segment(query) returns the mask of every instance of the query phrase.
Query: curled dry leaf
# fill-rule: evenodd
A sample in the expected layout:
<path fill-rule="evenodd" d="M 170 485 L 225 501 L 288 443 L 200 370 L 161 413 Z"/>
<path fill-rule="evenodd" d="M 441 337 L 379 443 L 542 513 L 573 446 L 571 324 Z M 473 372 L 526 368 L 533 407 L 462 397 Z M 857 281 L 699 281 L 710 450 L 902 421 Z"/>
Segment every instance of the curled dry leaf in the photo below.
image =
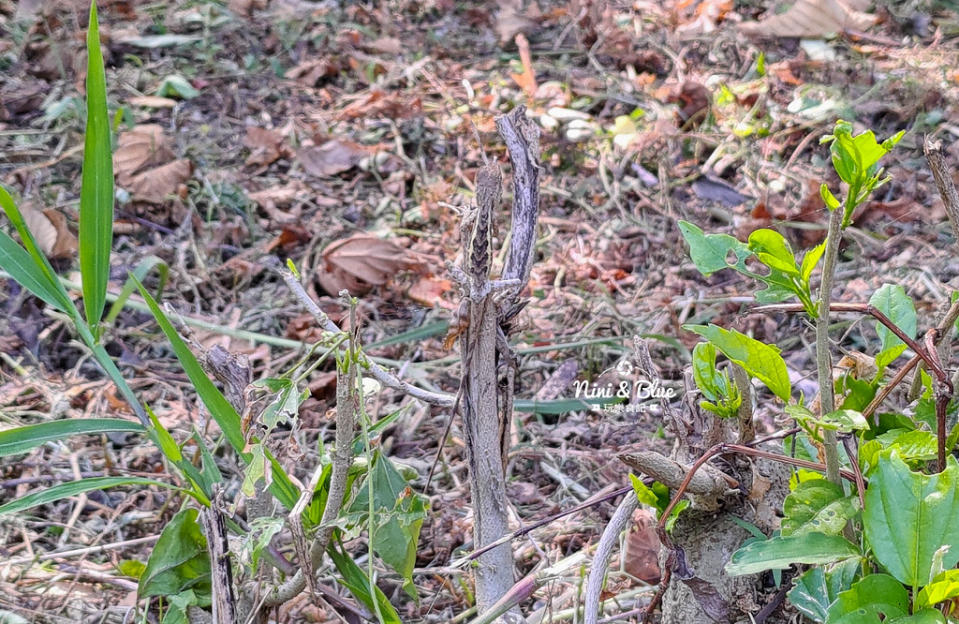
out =
<path fill-rule="evenodd" d="M 643 509 L 639 509 L 634 512 L 633 518 L 635 524 L 627 537 L 623 563 L 626 571 L 630 574 L 648 583 L 657 583 L 660 579 L 660 572 L 658 558 L 660 547 L 660 542 L 656 532 L 656 522 L 651 513 Z"/>
<path fill-rule="evenodd" d="M 282 157 L 288 155 L 289 149 L 285 146 L 283 134 L 275 130 L 251 126 L 246 128 L 246 134 L 243 145 L 252 151 L 246 161 L 247 165 L 267 166 Z"/>
<path fill-rule="evenodd" d="M 771 15 L 758 22 L 741 23 L 740 28 L 745 33 L 768 37 L 803 37 L 810 38 L 821 37 L 846 30 L 864 30 L 876 23 L 876 16 L 861 12 L 871 3 L 867 0 L 797 0 L 797 2 L 784 13 Z"/>
<path fill-rule="evenodd" d="M 297 152 L 297 158 L 308 173 L 318 177 L 328 177 L 344 172 L 358 165 L 370 152 L 367 148 L 350 140 L 333 139 L 318 146 L 304 147 Z"/>
<path fill-rule="evenodd" d="M 322 253 L 323 262 L 316 272 L 317 279 L 324 290 L 334 296 L 344 289 L 355 295 L 364 294 L 374 286 L 380 286 L 386 283 L 390 277 L 402 270 L 420 270 L 424 269 L 422 261 L 411 252 L 389 241 L 367 234 L 357 234 L 331 244 Z"/>
<path fill-rule="evenodd" d="M 54 209 L 40 210 L 28 204 L 24 204 L 21 208 L 22 215 L 40 250 L 47 256 L 51 258 L 63 258 L 72 256 L 77 253 L 78 243 L 76 236 L 68 229 L 65 215 Z"/>
<path fill-rule="evenodd" d="M 174 156 L 169 144 L 169 140 L 164 134 L 161 126 L 153 124 L 138 125 L 131 130 L 120 133 L 117 143 L 117 148 L 114 154 L 114 169 L 116 173 L 118 182 L 124 187 L 128 186 L 135 174 L 149 167 L 154 167 L 169 162 Z"/>
<path fill-rule="evenodd" d="M 179 159 L 136 175 L 125 185 L 135 198 L 141 200 L 152 203 L 161 203 L 172 195 L 181 195 L 181 186 L 192 176 L 192 162 L 187 159 Z"/>

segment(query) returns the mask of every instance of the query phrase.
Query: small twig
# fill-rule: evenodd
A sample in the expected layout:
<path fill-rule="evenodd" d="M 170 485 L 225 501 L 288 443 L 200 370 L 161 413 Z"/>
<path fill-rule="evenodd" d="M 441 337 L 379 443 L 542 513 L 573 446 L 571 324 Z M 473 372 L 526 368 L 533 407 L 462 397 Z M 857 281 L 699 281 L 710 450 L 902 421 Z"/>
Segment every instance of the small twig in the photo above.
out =
<path fill-rule="evenodd" d="M 378 381 L 385 386 L 426 403 L 448 408 L 454 405 L 455 397 L 449 394 L 432 392 L 412 385 L 398 378 L 367 358 L 370 374 Z M 278 272 L 294 296 L 301 304 L 314 318 L 323 330 L 335 334 L 342 332 L 329 318 L 310 297 L 294 275 L 288 269 L 280 268 L 278 260 L 274 259 L 269 263 Z"/>
<path fill-rule="evenodd" d="M 860 502 L 860 508 L 864 508 L 865 482 L 859 465 L 858 454 L 853 441 L 852 437 L 847 435 L 842 437 L 842 441 L 851 465 L 855 474 L 855 481 Z"/>

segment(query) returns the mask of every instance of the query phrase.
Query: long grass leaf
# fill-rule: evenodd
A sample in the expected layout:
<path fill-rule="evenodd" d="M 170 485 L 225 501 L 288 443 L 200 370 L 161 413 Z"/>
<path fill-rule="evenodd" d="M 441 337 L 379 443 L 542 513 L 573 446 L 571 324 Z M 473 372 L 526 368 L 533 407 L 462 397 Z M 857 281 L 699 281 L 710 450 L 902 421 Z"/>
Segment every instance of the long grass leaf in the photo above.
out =
<path fill-rule="evenodd" d="M 0 431 L 0 457 L 22 453 L 50 441 L 60 440 L 74 435 L 107 433 L 112 432 L 126 432 L 143 433 L 144 429 L 142 425 L 136 422 L 109 418 L 78 418 L 46 422 Z"/>
<path fill-rule="evenodd" d="M 25 253 L 32 263 L 28 264 L 25 257 L 14 250 L 14 247 L 20 247 L 6 234 L 3 244 L 6 256 L 12 265 L 3 267 L 22 285 L 41 298 L 63 312 L 73 317 L 77 314 L 76 309 L 48 259 L 40 250 L 19 209 L 6 189 L 0 184 L 0 207 L 10 220 L 20 236 Z M 21 281 L 19 277 L 26 277 L 27 281 Z"/>
<path fill-rule="evenodd" d="M 174 489 L 180 489 L 175 486 L 164 482 L 145 478 L 131 477 L 96 477 L 63 483 L 47 489 L 35 492 L 16 499 L 0 506 L 0 516 L 25 510 L 33 507 L 90 491 L 126 485 L 138 485 L 142 486 L 151 485 Z"/>
<path fill-rule="evenodd" d="M 231 446 L 239 453 L 243 453 L 246 444 L 239 415 L 234 408 L 209 378 L 190 349 L 177 332 L 155 300 L 135 276 L 131 276 L 159 326 L 170 343 L 177 358 L 189 378 L 199 397 L 222 430 Z"/>
<path fill-rule="evenodd" d="M 91 0 L 87 37 L 88 61 L 86 84 L 87 96 L 87 118 L 80 204 L 79 233 L 79 252 L 84 308 L 87 322 L 94 335 L 105 305 L 113 231 L 113 206 L 114 198 L 111 132 L 107 108 L 104 64 L 100 44 L 95 0 Z"/>

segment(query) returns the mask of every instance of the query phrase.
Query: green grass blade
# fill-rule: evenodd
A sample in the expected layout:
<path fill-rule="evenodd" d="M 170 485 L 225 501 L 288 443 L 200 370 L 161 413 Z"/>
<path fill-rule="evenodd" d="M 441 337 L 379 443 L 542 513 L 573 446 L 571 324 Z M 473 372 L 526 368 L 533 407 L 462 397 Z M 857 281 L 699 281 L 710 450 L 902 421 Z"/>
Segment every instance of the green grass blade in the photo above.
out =
<path fill-rule="evenodd" d="M 155 300 L 135 276 L 130 275 L 151 311 L 158 324 L 170 343 L 177 358 L 189 378 L 199 397 L 222 430 L 231 446 L 241 455 L 246 445 L 239 415 L 233 407 L 209 378 L 187 345 L 179 335 Z"/>
<path fill-rule="evenodd" d="M 39 249 L 21 213 L 10 195 L 4 187 L 0 184 L 0 206 L 16 229 L 24 246 L 19 246 L 6 233 L 0 239 L 0 263 L 22 285 L 42 299 L 68 315 L 75 317 L 77 313 L 73 303 L 46 257 Z"/>
<path fill-rule="evenodd" d="M 113 432 L 125 432 L 144 433 L 144 427 L 138 423 L 119 419 L 105 418 L 79 418 L 47 422 L 0 431 L 0 457 L 22 453 L 48 442 L 63 439 L 73 435 L 94 434 Z"/>
<path fill-rule="evenodd" d="M 104 65 L 100 44 L 95 0 L 91 4 L 87 37 L 88 61 L 86 85 L 87 95 L 87 118 L 80 204 L 79 233 L 79 255 L 84 307 L 87 323 L 95 335 L 105 306 L 113 232 L 113 203 L 114 199 L 111 130 L 108 116 Z"/>
<path fill-rule="evenodd" d="M 63 309 L 64 302 L 60 301 L 58 292 L 49 285 L 42 270 L 36 265 L 30 255 L 8 235 L 4 232 L 0 232 L 0 268 L 7 272 L 19 284 L 54 308 L 66 313 L 68 311 Z"/>
<path fill-rule="evenodd" d="M 161 259 L 155 256 L 147 256 L 134 268 L 133 275 L 141 282 L 152 269 L 156 268 L 159 278 L 156 299 L 160 299 L 168 276 L 168 265 Z M 113 302 L 104 320 L 104 324 L 111 325 L 114 321 L 126 303 L 130 296 L 136 288 L 136 284 L 133 280 L 128 278 L 121 292 Z"/>
<path fill-rule="evenodd" d="M 126 485 L 138 485 L 142 486 L 151 485 L 174 489 L 180 489 L 170 484 L 155 480 L 135 477 L 96 477 L 63 483 L 47 489 L 31 493 L 0 506 L 0 516 L 17 512 L 51 502 L 90 491 Z"/>

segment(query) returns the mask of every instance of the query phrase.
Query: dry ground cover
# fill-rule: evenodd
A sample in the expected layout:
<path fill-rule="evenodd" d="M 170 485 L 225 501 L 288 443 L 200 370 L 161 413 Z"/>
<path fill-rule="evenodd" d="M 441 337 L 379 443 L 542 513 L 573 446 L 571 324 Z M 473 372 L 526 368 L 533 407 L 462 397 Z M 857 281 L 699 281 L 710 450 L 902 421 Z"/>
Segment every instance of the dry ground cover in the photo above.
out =
<path fill-rule="evenodd" d="M 631 356 L 634 335 L 647 337 L 660 380 L 679 388 L 696 338 L 681 324 L 718 322 L 784 348 L 794 385 L 815 395 L 811 331 L 792 315 L 744 315 L 755 285 L 725 272 L 704 279 L 692 266 L 676 222 L 682 219 L 744 239 L 758 227 L 776 227 L 798 251 L 811 248 L 825 237 L 820 181 L 839 187 L 819 140 L 841 117 L 882 137 L 909 131 L 884 164 L 893 180 L 858 211 L 840 256 L 834 301 L 863 302 L 883 282 L 901 284 L 923 312 L 942 311 L 959 282 L 952 232 L 921 151 L 924 135 L 940 138 L 950 163 L 958 161 L 959 19 L 953 2 L 911 1 L 880 3 L 798 1 L 793 13 L 765 13 L 772 3 L 716 0 L 475 3 L 441 0 L 346 3 L 299 0 L 104 1 L 99 4 L 111 115 L 115 113 L 116 220 L 111 292 L 120 292 L 128 272 L 148 261 L 147 286 L 156 292 L 165 265 L 162 298 L 198 356 L 218 347 L 249 358 L 255 379 L 271 376 L 295 363 L 320 334 L 266 259 L 293 260 L 322 309 L 340 324 L 348 311 L 336 294 L 343 288 L 360 297 L 361 338 L 368 352 L 415 385 L 456 393 L 460 357 L 446 338 L 461 296 L 445 265 L 460 253 L 459 209 L 469 203 L 484 155 L 507 162 L 493 118 L 523 104 L 542 129 L 540 229 L 527 304 L 513 336 L 520 372 L 508 467 L 516 527 L 538 521 L 630 484 L 617 452 L 670 447 L 673 437 L 659 410 L 637 413 L 584 409 L 575 399 L 575 381 L 614 382 L 616 365 Z M 76 227 L 84 128 L 86 2 L 0 1 L 0 182 L 18 197 L 31 229 L 63 278 L 78 292 Z M 38 622 L 119 620 L 136 598 L 136 581 L 121 561 L 146 560 L 158 534 L 176 510 L 167 491 L 121 489 L 91 492 L 0 519 L 0 611 Z M 130 416 L 129 408 L 58 315 L 12 281 L 0 276 L 0 428 L 81 416 Z M 472 540 L 462 431 L 456 421 L 428 491 L 430 510 L 421 533 L 414 578 L 420 600 L 414 602 L 385 570 L 380 585 L 407 622 L 448 622 L 470 606 L 466 577 L 446 567 Z M 142 301 L 134 297 L 109 325 L 107 348 L 163 424 L 181 439 L 212 424 Z M 113 435 L 46 445 L 0 463 L 0 504 L 56 482 L 101 475 L 166 476 L 161 454 L 137 436 Z M 404 409 L 377 441 L 382 451 L 417 474 L 412 484 L 422 489 L 451 414 L 382 390 L 367 406 L 374 419 Z M 521 571 L 591 548 L 617 503 L 607 500 L 541 526 L 512 544 Z M 279 461 L 301 480 L 320 439 L 332 439 L 333 365 L 314 371 L 294 425 L 274 430 L 287 452 Z M 623 558 L 614 564 L 606 593 L 623 596 L 622 612 L 641 607 L 658 577 L 654 536 L 638 515 Z M 524 606 L 571 620 L 583 575 L 556 578 Z M 279 622 L 337 622 L 334 608 L 302 597 L 276 613 Z M 846 325 L 844 347 L 852 350 L 875 334 L 855 320 L 836 320 Z M 776 431 L 778 413 L 760 408 L 760 432 Z M 363 557 L 363 535 L 350 546 Z M 239 496 L 235 477 L 226 497 Z"/>

